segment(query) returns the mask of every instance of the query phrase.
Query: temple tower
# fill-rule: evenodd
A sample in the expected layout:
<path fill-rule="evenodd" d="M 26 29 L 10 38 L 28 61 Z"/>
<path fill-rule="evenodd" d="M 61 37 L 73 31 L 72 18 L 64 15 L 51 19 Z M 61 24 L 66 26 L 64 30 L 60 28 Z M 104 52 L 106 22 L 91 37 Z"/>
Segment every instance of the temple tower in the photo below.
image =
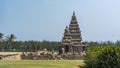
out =
<path fill-rule="evenodd" d="M 74 11 L 70 22 L 69 27 L 67 25 L 65 29 L 64 35 L 61 42 L 60 50 L 59 52 L 61 53 L 59 54 L 64 53 L 62 52 L 61 48 L 62 50 L 64 47 L 64 51 L 65 51 L 64 54 L 65 53 L 70 52 L 76 52 L 80 53 L 86 50 L 86 49 L 88 45 L 87 44 L 83 44 L 81 35 L 81 31 L 79 27 L 79 25 L 76 18 L 75 12 Z"/>

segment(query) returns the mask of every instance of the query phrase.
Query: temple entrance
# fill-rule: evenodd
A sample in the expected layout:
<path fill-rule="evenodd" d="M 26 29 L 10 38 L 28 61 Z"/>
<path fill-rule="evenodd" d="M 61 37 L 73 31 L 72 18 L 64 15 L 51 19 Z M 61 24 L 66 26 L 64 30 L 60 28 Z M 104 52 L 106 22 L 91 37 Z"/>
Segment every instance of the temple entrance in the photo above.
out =
<path fill-rule="evenodd" d="M 85 52 L 85 46 L 82 47 L 82 52 Z"/>
<path fill-rule="evenodd" d="M 65 52 L 69 52 L 69 46 L 67 44 L 65 47 Z"/>
<path fill-rule="evenodd" d="M 1 55 L 0 57 L 0 61 L 2 59 Z"/>

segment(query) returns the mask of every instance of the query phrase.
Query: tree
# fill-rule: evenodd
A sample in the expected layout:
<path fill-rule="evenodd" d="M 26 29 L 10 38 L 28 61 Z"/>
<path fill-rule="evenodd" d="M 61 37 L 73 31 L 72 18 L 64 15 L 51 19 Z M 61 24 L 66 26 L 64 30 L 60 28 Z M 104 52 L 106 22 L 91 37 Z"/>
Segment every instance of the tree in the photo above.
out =
<path fill-rule="evenodd" d="M 1 33 L 0 33 L 0 51 L 2 48 L 3 43 L 2 45 L 3 34 Z"/>
<path fill-rule="evenodd" d="M 82 68 L 120 68 L 120 46 L 95 46 L 88 48 L 88 52 L 87 50 L 84 60 L 85 58 L 85 63 L 86 65 Z"/>
<path fill-rule="evenodd" d="M 0 42 L 2 40 L 3 36 L 2 32 L 1 34 L 0 32 Z"/>
<path fill-rule="evenodd" d="M 6 40 L 10 42 L 13 42 L 16 38 L 17 37 L 13 34 L 10 34 L 10 36 L 6 36 Z"/>
<path fill-rule="evenodd" d="M 13 34 L 10 34 L 10 36 L 6 36 L 6 42 L 5 40 L 6 44 L 4 45 L 4 49 L 10 51 L 14 49 L 15 49 L 13 45 L 14 45 L 14 41 L 16 38 L 17 37 Z"/>

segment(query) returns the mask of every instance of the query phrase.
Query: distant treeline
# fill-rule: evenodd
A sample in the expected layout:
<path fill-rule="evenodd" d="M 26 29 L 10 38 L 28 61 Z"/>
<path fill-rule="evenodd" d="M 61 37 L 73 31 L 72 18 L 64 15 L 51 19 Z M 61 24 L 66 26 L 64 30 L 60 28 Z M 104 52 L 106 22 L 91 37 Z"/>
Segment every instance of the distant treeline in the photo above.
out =
<path fill-rule="evenodd" d="M 15 41 L 16 37 L 14 34 L 10 34 L 9 36 L 5 36 L 5 38 L 3 38 L 4 34 L 0 33 L 0 51 L 24 51 L 22 52 L 31 51 L 36 51 L 46 49 L 50 51 L 50 50 L 55 49 L 53 50 L 58 51 L 58 48 L 60 44 L 61 46 L 60 42 L 56 41 L 45 41 L 47 40 L 39 41 L 33 41 L 35 40 L 27 41 Z M 100 46 L 104 45 L 102 46 L 112 45 L 116 45 L 120 46 L 120 41 L 113 42 L 109 41 L 105 41 L 99 42 L 90 41 L 89 44 L 91 46 Z"/>
<path fill-rule="evenodd" d="M 10 43 L 6 41 L 2 42 L 0 42 L 0 51 L 24 51 L 22 52 L 31 51 L 36 51 L 45 49 L 50 50 L 55 49 L 53 50 L 58 50 L 58 46 L 61 44 L 58 42 L 53 42 L 55 41 L 49 42 L 51 41 L 45 41 L 45 40 L 41 42 L 39 41 L 18 41 L 10 42 Z"/>
<path fill-rule="evenodd" d="M 109 41 L 103 41 L 99 42 L 95 41 L 90 41 L 89 44 L 91 46 L 106 46 L 113 45 L 120 46 L 120 41 L 119 40 L 115 42 Z"/>
<path fill-rule="evenodd" d="M 36 51 L 45 49 L 50 50 L 54 49 L 55 50 L 57 51 L 58 49 L 59 44 L 60 46 L 60 42 L 54 41 L 45 41 L 47 40 L 39 41 L 32 41 L 34 40 L 26 41 L 15 41 L 16 37 L 14 34 L 11 34 L 7 36 L 6 35 L 4 39 L 3 36 L 4 38 L 4 34 L 0 33 L 0 51 L 24 51 L 22 52 L 31 51 Z"/>

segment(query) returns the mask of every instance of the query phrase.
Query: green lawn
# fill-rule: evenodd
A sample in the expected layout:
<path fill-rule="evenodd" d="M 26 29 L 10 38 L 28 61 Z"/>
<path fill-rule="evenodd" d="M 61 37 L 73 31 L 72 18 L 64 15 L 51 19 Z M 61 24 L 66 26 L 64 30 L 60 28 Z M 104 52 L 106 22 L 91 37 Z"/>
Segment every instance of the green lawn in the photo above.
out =
<path fill-rule="evenodd" d="M 83 60 L 0 60 L 0 68 L 80 68 L 77 66 L 82 65 L 83 65 Z"/>

